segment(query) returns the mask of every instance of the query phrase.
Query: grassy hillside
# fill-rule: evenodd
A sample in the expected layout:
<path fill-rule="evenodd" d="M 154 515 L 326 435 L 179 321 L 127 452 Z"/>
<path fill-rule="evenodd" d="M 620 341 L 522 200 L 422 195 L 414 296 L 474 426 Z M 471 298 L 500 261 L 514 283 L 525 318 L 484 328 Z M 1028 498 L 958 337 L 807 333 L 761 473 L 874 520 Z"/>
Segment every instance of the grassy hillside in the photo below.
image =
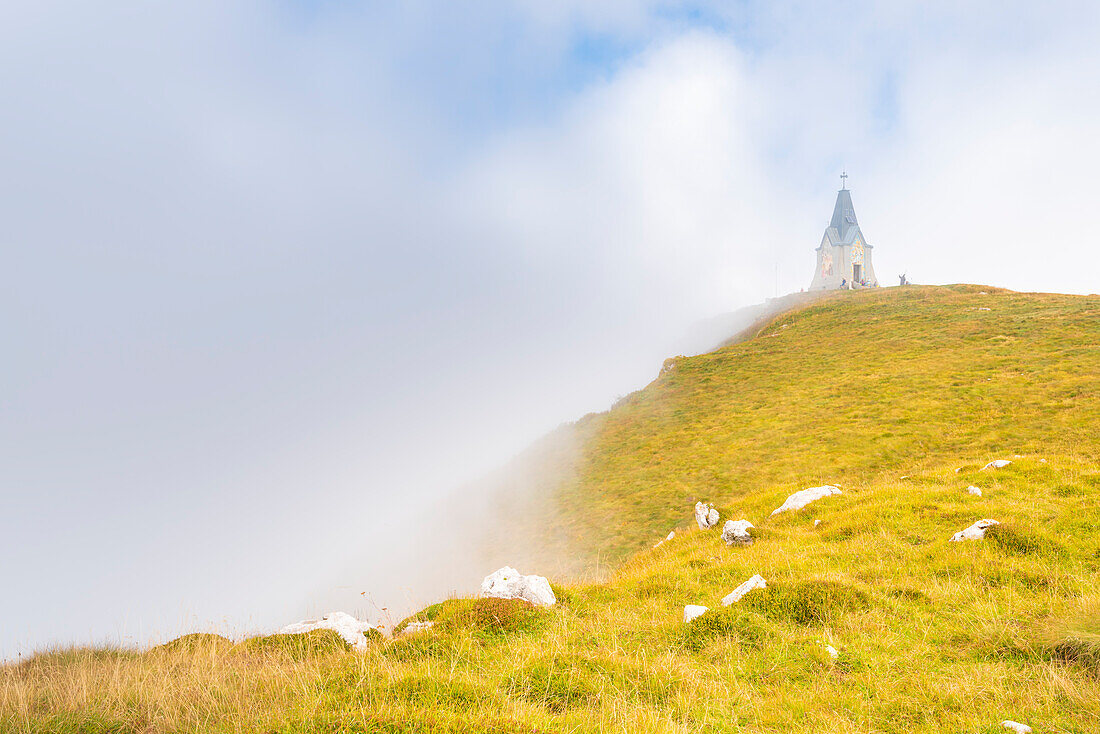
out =
<path fill-rule="evenodd" d="M 452 600 L 416 615 L 437 622 L 433 630 L 372 642 L 366 653 L 349 652 L 338 639 L 269 638 L 238 643 L 200 636 L 154 651 L 78 650 L 43 654 L 0 670 L 0 729 L 13 731 L 684 732 L 999 732 L 1003 718 L 1029 723 L 1038 732 L 1098 732 L 1100 722 L 1100 298 L 1021 294 L 964 286 L 841 293 L 777 318 L 754 338 L 709 354 L 672 361 L 652 385 L 580 426 L 587 437 L 577 477 L 558 496 L 564 527 L 579 546 L 613 570 L 606 582 L 556 584 L 560 604 L 548 610 L 488 600 Z M 751 546 L 727 548 L 716 531 L 694 530 L 690 510 L 696 499 L 714 501 L 725 518 L 746 518 L 758 526 Z M 792 513 L 768 517 L 792 491 L 824 483 L 838 484 L 844 492 Z M 1002 522 L 985 540 L 950 544 L 950 536 L 982 517 Z M 723 610 L 718 600 L 755 573 L 770 585 Z M 690 626 L 680 622 L 685 603 L 712 607 Z M 1004 469 L 980 470 L 995 457 L 1014 461 Z M 676 538 L 652 549 L 674 527 Z"/>
<path fill-rule="evenodd" d="M 983 463 L 992 454 L 1064 453 L 1096 460 L 1100 444 L 1100 298 L 1044 294 L 1022 294 L 976 286 L 896 288 L 831 294 L 825 300 L 776 318 L 753 340 L 701 356 L 670 360 L 660 378 L 607 413 L 586 418 L 589 439 L 579 477 L 563 494 L 569 522 L 581 543 L 613 563 L 646 546 L 649 539 L 683 522 L 697 498 L 758 510 L 779 505 L 788 494 L 805 486 L 838 483 L 855 490 L 884 478 L 912 474 L 944 463 Z"/>

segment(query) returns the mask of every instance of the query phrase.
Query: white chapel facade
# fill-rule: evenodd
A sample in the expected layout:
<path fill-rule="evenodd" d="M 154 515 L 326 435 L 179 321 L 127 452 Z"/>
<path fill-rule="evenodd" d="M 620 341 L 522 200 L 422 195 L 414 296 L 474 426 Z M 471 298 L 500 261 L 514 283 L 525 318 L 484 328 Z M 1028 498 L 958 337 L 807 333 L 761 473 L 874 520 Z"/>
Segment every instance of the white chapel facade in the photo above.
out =
<path fill-rule="evenodd" d="M 831 220 L 816 251 L 817 263 L 810 290 L 821 290 L 847 288 L 875 287 L 879 284 L 873 268 L 872 247 L 866 240 L 857 221 L 850 193 L 845 184 L 846 174 L 842 174 L 842 188 L 838 193 Z"/>

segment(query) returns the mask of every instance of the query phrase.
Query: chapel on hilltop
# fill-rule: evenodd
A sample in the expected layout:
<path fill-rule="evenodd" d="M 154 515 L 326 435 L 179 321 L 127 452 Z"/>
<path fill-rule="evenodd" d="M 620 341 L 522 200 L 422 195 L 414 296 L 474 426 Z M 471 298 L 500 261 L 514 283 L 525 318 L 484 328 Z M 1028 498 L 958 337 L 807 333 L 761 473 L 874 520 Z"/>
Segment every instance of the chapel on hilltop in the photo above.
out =
<path fill-rule="evenodd" d="M 846 187 L 847 173 L 841 173 L 842 187 L 838 192 L 831 221 L 824 234 L 822 242 L 816 250 L 818 264 L 809 290 L 821 290 L 847 288 L 877 287 L 878 283 L 872 263 L 872 247 L 866 240 L 859 226 L 855 213 L 850 192 Z"/>

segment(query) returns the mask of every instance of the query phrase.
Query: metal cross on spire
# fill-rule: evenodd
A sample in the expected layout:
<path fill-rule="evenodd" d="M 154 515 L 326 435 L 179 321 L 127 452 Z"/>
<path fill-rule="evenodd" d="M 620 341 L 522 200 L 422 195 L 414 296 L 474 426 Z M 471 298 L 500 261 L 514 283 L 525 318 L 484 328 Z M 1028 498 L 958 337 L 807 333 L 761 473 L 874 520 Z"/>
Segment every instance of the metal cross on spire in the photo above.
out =
<path fill-rule="evenodd" d="M 842 170 L 842 173 L 840 177 L 842 181 L 842 190 L 846 190 L 846 179 L 848 178 L 848 174 L 846 174 L 846 171 Z"/>

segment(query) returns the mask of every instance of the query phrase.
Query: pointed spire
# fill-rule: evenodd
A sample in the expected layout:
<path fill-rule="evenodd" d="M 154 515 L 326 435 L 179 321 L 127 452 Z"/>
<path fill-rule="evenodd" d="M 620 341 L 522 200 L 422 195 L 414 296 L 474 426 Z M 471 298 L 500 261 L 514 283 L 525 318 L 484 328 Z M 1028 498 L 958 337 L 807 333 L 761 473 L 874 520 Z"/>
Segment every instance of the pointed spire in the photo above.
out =
<path fill-rule="evenodd" d="M 854 210 L 850 192 L 847 188 L 842 188 L 838 193 L 831 221 L 829 226 L 836 229 L 841 240 L 844 240 L 849 230 L 858 224 Z"/>

